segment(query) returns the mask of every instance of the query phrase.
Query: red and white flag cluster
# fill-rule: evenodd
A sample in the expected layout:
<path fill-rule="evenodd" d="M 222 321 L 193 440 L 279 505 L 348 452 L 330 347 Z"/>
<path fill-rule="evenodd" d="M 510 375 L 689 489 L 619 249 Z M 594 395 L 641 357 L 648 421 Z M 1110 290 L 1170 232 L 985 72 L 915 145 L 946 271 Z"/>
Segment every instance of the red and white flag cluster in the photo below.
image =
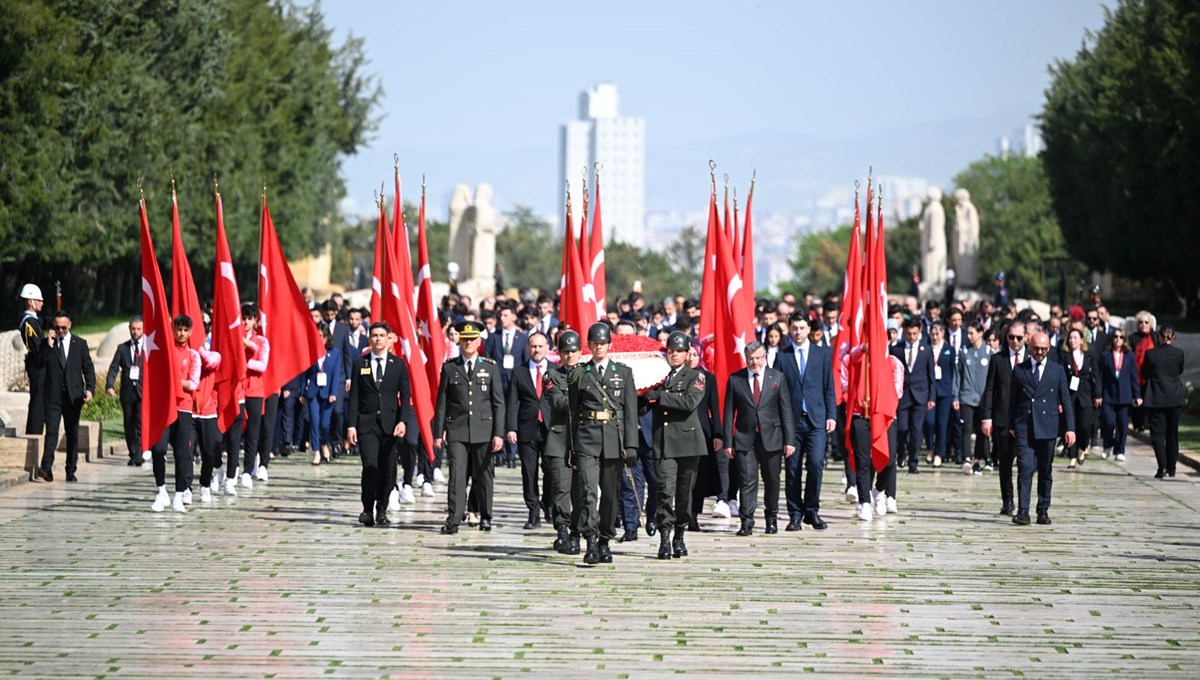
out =
<path fill-rule="evenodd" d="M 589 209 L 586 178 L 583 184 L 583 209 L 580 221 L 578 242 L 576 241 L 572 215 L 572 206 L 569 191 L 567 197 L 560 295 L 559 316 L 564 328 L 570 328 L 584 335 L 592 324 L 607 315 L 604 243 L 600 198 L 600 180 L 598 172 L 595 179 L 595 198 L 590 239 L 587 224 Z"/>

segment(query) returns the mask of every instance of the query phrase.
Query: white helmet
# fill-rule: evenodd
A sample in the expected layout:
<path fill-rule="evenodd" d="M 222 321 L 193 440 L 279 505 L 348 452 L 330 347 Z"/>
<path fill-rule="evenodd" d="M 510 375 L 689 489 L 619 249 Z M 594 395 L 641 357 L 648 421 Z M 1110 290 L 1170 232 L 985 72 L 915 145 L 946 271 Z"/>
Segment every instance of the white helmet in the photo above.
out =
<path fill-rule="evenodd" d="M 28 283 L 23 286 L 20 292 L 20 298 L 25 299 L 40 301 L 43 301 L 43 297 L 40 289 L 36 284 Z"/>

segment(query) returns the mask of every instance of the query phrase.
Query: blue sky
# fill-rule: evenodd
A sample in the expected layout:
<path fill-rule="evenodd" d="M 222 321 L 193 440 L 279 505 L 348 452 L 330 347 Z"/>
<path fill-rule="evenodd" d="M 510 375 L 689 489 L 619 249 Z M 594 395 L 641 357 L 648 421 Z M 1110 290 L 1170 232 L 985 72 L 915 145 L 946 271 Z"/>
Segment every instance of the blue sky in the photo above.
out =
<path fill-rule="evenodd" d="M 548 2 L 396 2 L 345 0 L 321 5 L 339 40 L 349 32 L 364 39 L 371 70 L 380 76 L 384 91 L 381 126 L 370 146 L 342 164 L 352 202 L 370 207 L 372 190 L 391 177 L 392 154 L 398 152 L 406 197 L 416 199 L 422 172 L 428 176 L 431 214 L 442 216 L 455 183 L 491 182 L 499 209 L 524 203 L 549 216 L 558 208 L 557 139 L 559 125 L 575 116 L 579 91 L 599 81 L 615 82 L 620 88 L 622 114 L 645 117 L 647 128 L 647 209 L 704 209 L 709 157 L 743 185 L 757 167 L 756 209 L 799 210 L 832 187 L 848 187 L 872 164 L 883 174 L 925 177 L 943 185 L 966 164 L 995 149 L 996 137 L 1011 132 L 1040 108 L 1050 61 L 1075 55 L 1087 29 L 1098 29 L 1103 23 L 1103 5 L 1093 0 L 1012 0 L 996 3 L 940 0 L 833 2 Z"/>

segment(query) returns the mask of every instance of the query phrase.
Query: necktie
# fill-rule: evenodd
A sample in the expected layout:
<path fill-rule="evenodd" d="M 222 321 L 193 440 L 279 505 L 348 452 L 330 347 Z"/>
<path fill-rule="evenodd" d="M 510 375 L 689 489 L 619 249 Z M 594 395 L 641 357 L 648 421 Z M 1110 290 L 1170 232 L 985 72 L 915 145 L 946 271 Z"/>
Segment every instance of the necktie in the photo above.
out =
<path fill-rule="evenodd" d="M 1013 367 L 1014 369 L 1018 362 L 1018 359 L 1019 355 L 1015 353 L 1011 355 L 1012 368 Z"/>
<path fill-rule="evenodd" d="M 474 364 L 473 360 L 467 360 L 466 364 L 466 368 L 468 377 L 473 379 L 474 376 L 473 371 L 473 364 Z"/>
<path fill-rule="evenodd" d="M 378 386 L 382 381 L 383 373 L 382 360 L 380 357 L 376 357 L 375 360 L 376 365 L 375 372 L 375 381 Z"/>
<path fill-rule="evenodd" d="M 908 350 L 908 354 L 907 367 L 909 372 L 911 373 L 913 369 L 915 356 L 914 346 L 909 345 Z"/>
<path fill-rule="evenodd" d="M 806 371 L 806 351 L 802 349 L 800 352 L 800 362 L 799 369 L 801 378 L 802 380 L 804 376 Z"/>
<path fill-rule="evenodd" d="M 504 354 L 510 354 L 511 339 L 510 333 L 505 332 L 503 336 L 504 341 L 503 344 Z"/>
<path fill-rule="evenodd" d="M 538 363 L 537 368 L 535 385 L 536 393 L 540 401 L 542 396 L 543 368 L 541 363 Z M 544 422 L 543 418 L 543 414 L 539 406 L 537 418 L 539 422 Z"/>
<path fill-rule="evenodd" d="M 1044 362 L 1038 362 L 1035 377 L 1036 382 L 1040 383 L 1042 376 L 1043 368 L 1044 366 Z"/>
<path fill-rule="evenodd" d="M 761 387 L 760 385 L 759 374 L 755 373 L 753 377 L 753 397 L 756 404 L 760 403 L 761 395 Z"/>
<path fill-rule="evenodd" d="M 58 344 L 62 360 L 64 364 L 66 363 L 67 351 L 66 347 L 67 343 L 64 338 L 59 338 Z"/>
<path fill-rule="evenodd" d="M 136 366 L 141 366 L 142 362 L 142 353 L 141 344 L 140 342 L 135 345 L 134 362 Z"/>

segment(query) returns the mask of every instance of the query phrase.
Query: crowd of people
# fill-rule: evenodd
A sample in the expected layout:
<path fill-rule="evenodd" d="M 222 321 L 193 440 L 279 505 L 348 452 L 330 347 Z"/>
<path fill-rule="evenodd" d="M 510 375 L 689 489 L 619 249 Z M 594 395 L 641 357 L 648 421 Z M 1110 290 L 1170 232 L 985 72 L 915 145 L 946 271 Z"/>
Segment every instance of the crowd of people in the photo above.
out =
<path fill-rule="evenodd" d="M 271 459 L 304 453 L 317 466 L 354 454 L 363 464 L 360 521 L 367 526 L 389 525 L 389 514 L 446 484 L 447 518 L 440 531 L 455 534 L 464 522 L 490 532 L 495 467 L 520 468 L 527 531 L 553 525 L 555 550 L 596 563 L 611 562 L 610 541 L 630 542 L 658 534 L 660 559 L 686 557 L 686 537 L 710 498 L 713 517 L 737 518 L 739 537 L 756 531 L 761 480 L 764 532 L 826 529 L 820 510 L 824 477 L 830 461 L 841 466 L 841 489 L 862 522 L 898 511 L 898 469 L 913 474 L 950 466 L 968 475 L 997 474 L 1002 510 L 1017 524 L 1049 524 L 1054 456 L 1065 456 L 1071 470 L 1095 453 L 1124 461 L 1128 431 L 1149 428 L 1161 479 L 1176 475 L 1184 359 L 1172 328 L 1139 311 L 1128 328 L 1112 323 L 1098 286 L 1077 306 L 1052 305 L 1044 318 L 1029 308 L 1016 310 L 1000 273 L 992 298 L 924 302 L 909 295 L 888 308 L 888 362 L 899 405 L 889 430 L 890 460 L 877 472 L 871 458 L 869 410 L 842 397 L 852 364 L 866 360 L 866 347 L 839 344 L 841 310 L 838 295 L 792 294 L 757 301 L 755 338 L 745 348 L 746 368 L 731 375 L 722 390 L 704 363 L 697 300 L 677 295 L 652 304 L 638 291 L 616 301 L 606 318 L 586 330 L 560 327 L 555 298 L 527 292 L 475 301 L 452 290 L 440 307 L 448 350 L 437 387 L 431 459 L 424 453 L 404 360 L 395 354 L 396 333 L 337 294 L 319 304 L 305 291 L 327 354 L 275 394 L 264 394 L 261 377 L 272 357 L 254 304 L 241 307 L 247 378 L 239 388 L 240 417 L 221 433 L 213 375 L 223 359 L 210 348 L 211 308 L 197 321 L 180 314 L 173 323 L 180 373 L 179 417 L 158 443 L 143 455 L 139 430 L 140 374 L 146 339 L 137 316 L 109 366 L 106 391 L 121 398 L 131 465 L 151 464 L 157 488 L 152 510 L 186 512 L 197 481 L 200 503 L 267 481 Z M 38 477 L 51 482 L 60 424 L 66 425 L 66 481 L 76 481 L 78 412 L 95 391 L 96 376 L 85 341 L 71 334 L 71 315 L 59 310 L 43 335 L 41 291 L 31 283 L 22 290 L 21 334 L 26 344 L 31 401 L 27 431 L 47 433 Z M 607 357 L 614 334 L 642 335 L 660 341 L 669 368 L 667 379 L 639 394 L 630 368 Z M 174 498 L 166 491 L 167 448 L 174 457 Z M 207 339 L 197 351 L 188 343 L 200 320 Z"/>

